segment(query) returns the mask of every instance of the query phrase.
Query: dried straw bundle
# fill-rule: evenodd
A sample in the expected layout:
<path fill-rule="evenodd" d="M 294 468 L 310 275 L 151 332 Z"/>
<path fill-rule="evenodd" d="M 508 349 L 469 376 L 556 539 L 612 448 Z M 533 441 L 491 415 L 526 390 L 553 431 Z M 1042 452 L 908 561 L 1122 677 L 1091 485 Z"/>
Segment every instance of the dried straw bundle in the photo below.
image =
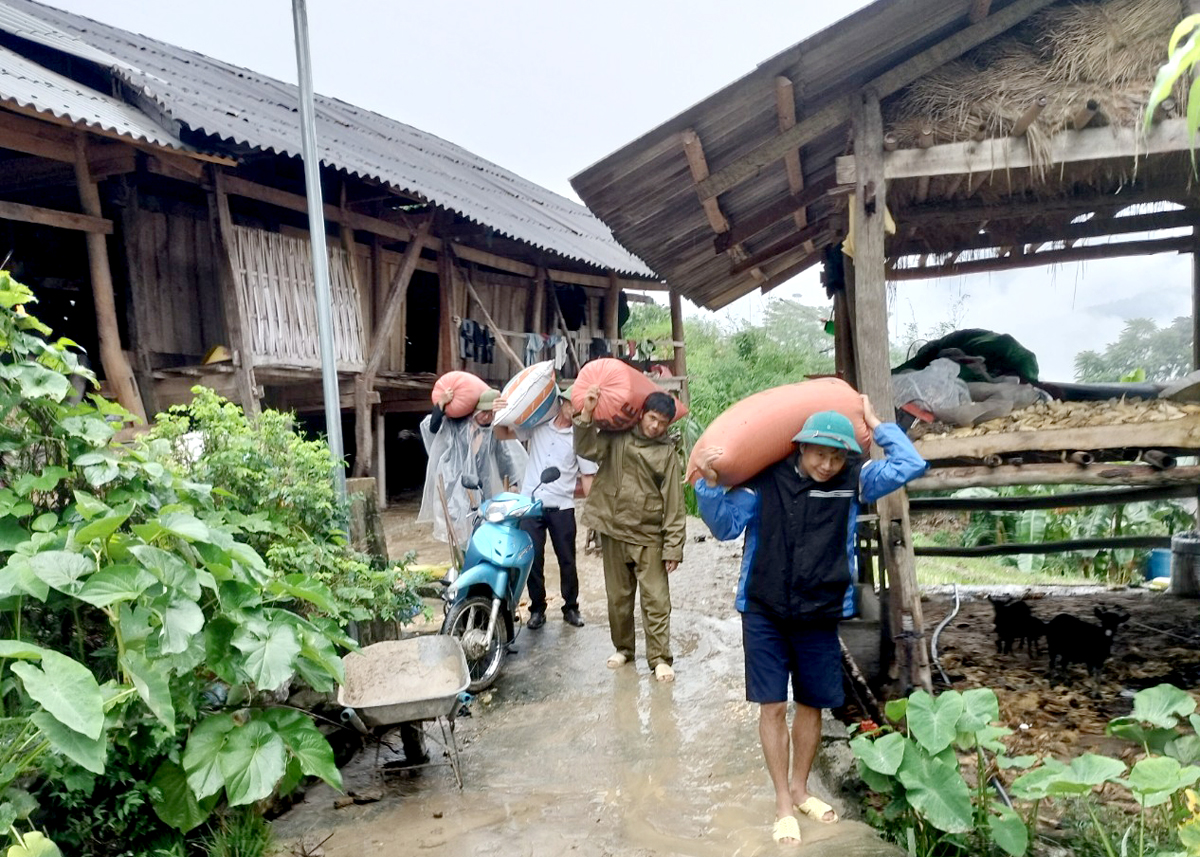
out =
<path fill-rule="evenodd" d="M 1105 0 L 1049 7 L 1011 35 L 983 45 L 971 53 L 932 72 L 893 97 L 885 106 L 888 128 L 902 148 L 918 145 L 924 129 L 933 129 L 933 143 L 1009 135 L 1019 119 L 1040 96 L 1048 103 L 1025 133 L 1037 160 L 1046 163 L 1050 137 L 1071 125 L 1076 114 L 1090 99 L 1100 105 L 1094 124 L 1138 125 L 1159 64 L 1165 60 L 1166 42 L 1182 14 L 1181 0 Z M 1182 103 L 1182 83 L 1176 100 Z"/>

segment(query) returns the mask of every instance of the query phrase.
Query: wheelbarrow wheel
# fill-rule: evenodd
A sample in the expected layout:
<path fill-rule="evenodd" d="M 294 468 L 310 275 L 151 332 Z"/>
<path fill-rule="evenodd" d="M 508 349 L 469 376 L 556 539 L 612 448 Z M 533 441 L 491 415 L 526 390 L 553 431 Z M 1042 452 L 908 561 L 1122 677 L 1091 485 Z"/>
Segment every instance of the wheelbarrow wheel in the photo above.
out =
<path fill-rule="evenodd" d="M 472 596 L 451 606 L 443 624 L 442 633 L 455 637 L 462 644 L 470 675 L 469 693 L 477 693 L 493 684 L 499 674 L 508 646 L 506 626 L 502 618 L 498 616 L 492 636 L 488 638 L 486 633 L 491 612 L 492 600 L 484 596 Z"/>

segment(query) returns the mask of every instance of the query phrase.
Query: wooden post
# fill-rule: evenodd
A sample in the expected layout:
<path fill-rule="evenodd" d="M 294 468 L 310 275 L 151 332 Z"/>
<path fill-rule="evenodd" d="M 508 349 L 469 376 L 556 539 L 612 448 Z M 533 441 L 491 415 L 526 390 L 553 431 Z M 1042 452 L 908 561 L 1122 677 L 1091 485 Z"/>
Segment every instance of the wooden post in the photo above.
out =
<path fill-rule="evenodd" d="M 855 126 L 854 149 L 858 168 L 853 215 L 856 221 L 854 268 L 855 273 L 856 331 L 855 351 L 858 361 L 859 389 L 868 395 L 882 419 L 894 419 L 889 359 L 886 294 L 885 233 L 886 181 L 884 177 L 882 117 L 877 93 L 865 89 Z M 900 621 L 892 626 L 902 680 L 932 691 L 927 650 L 925 646 L 922 610 L 915 575 L 915 566 L 906 493 L 902 489 L 878 501 L 882 547 L 889 572 L 890 599 L 900 607 L 891 614 Z M 872 455 L 878 458 L 881 454 L 877 446 L 872 448 Z"/>
<path fill-rule="evenodd" d="M 609 289 L 606 297 L 604 327 L 606 339 L 610 340 L 609 346 L 615 353 L 620 336 L 619 325 L 619 311 L 620 283 L 615 271 L 609 271 Z"/>
<path fill-rule="evenodd" d="M 355 457 L 352 478 L 360 478 L 372 475 L 375 438 L 372 433 L 373 426 L 371 419 L 363 419 L 358 409 L 358 398 L 359 386 L 356 382 L 355 391 L 356 417 L 355 429 L 356 435 Z M 365 295 L 359 274 L 355 252 L 356 243 L 353 229 L 347 225 L 345 216 L 339 226 L 340 243 L 347 257 L 349 279 L 357 300 L 373 307 L 373 295 Z M 370 343 L 379 332 L 374 326 L 375 314 L 371 312 L 372 323 L 362 333 L 364 337 L 363 345 Z M 346 187 L 343 181 L 341 196 L 341 208 L 344 214 L 346 210 Z M 365 408 L 369 416 L 372 405 L 368 402 L 364 402 Z"/>
<path fill-rule="evenodd" d="M 375 450 L 374 475 L 377 492 L 377 505 L 380 510 L 386 509 L 387 505 L 386 439 L 385 434 L 385 414 L 377 408 L 375 415 Z"/>
<path fill-rule="evenodd" d="M 260 412 L 259 396 L 253 370 L 253 350 L 247 326 L 248 312 L 238 282 L 234 253 L 233 229 L 223 171 L 217 167 L 212 167 L 212 190 L 207 195 L 212 243 L 216 257 L 227 335 L 237 368 L 236 385 L 244 412 L 249 416 L 257 416 Z"/>
<path fill-rule="evenodd" d="M 548 275 L 545 267 L 539 267 L 531 284 L 528 302 L 527 323 L 527 330 L 532 333 L 539 334 L 545 334 L 545 300 L 548 281 Z"/>
<path fill-rule="evenodd" d="M 457 336 L 454 318 L 458 313 L 454 298 L 454 266 L 448 249 L 444 244 L 438 255 L 439 303 L 439 327 L 437 361 L 437 371 L 439 375 L 458 367 L 455 361 Z"/>
<path fill-rule="evenodd" d="M 89 231 L 86 235 L 92 293 L 96 319 L 101 364 L 107 381 L 118 402 L 145 424 L 147 416 L 132 368 L 121 346 L 114 291 L 105 234 Z M 74 169 L 83 213 L 96 218 L 103 218 L 98 185 L 91 179 L 87 158 L 87 140 L 85 134 L 81 133 L 75 137 L 75 152 Z"/>
<path fill-rule="evenodd" d="M 134 351 L 136 363 L 134 371 L 143 403 L 148 414 L 156 414 L 159 410 L 155 393 L 152 361 L 150 355 L 150 339 L 152 324 L 149 314 L 149 295 L 153 286 L 147 282 L 146 269 L 141 260 L 143 232 L 150 225 L 141 208 L 137 185 L 133 182 L 127 182 L 125 203 L 121 211 L 126 267 L 129 276 L 131 311 L 128 315 L 131 345 Z"/>
<path fill-rule="evenodd" d="M 1193 278 L 1192 287 L 1192 355 L 1193 370 L 1200 370 L 1200 226 L 1194 226 L 1193 230 L 1192 273 Z M 1196 528 L 1200 531 L 1200 488 L 1197 492 Z M 1188 7 L 1190 12 L 1195 13 L 1194 7 L 1200 7 L 1200 0 L 1190 0 Z"/>
<path fill-rule="evenodd" d="M 373 390 L 376 375 L 385 355 L 390 334 L 400 316 L 408 286 L 432 226 L 432 221 L 427 218 L 415 230 L 407 246 L 399 268 L 391 283 L 388 296 L 382 311 L 377 318 L 374 330 L 370 340 L 369 354 L 363 369 L 355 379 L 355 392 L 356 440 L 359 445 L 356 450 L 354 476 L 359 477 L 369 468 L 374 455 L 371 420 L 370 394 Z"/>
<path fill-rule="evenodd" d="M 690 394 L 687 376 L 685 342 L 685 330 L 682 306 L 682 299 L 678 291 L 672 289 L 669 293 L 672 337 L 674 342 L 672 375 L 682 378 L 681 399 L 685 405 L 690 405 Z"/>

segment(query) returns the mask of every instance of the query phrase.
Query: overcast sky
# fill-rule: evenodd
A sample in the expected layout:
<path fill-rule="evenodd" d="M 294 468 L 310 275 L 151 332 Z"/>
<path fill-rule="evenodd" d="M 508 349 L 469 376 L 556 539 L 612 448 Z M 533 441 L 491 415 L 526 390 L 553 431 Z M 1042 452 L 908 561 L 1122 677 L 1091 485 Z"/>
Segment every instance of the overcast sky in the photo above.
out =
<path fill-rule="evenodd" d="M 745 0 L 734 4 L 712 0 L 616 0 L 588 4 L 559 0 L 464 0 L 424 3 L 389 0 L 309 0 L 315 89 L 437 134 L 548 188 L 575 198 L 569 177 L 744 74 L 764 60 L 866 4 L 820 0 Z M 1147 315 L 1163 324 L 1190 312 L 1191 264 L 1188 256 L 1156 256 L 896 285 L 892 322 L 897 331 L 915 320 L 922 332 L 947 319 L 1013 334 L 1038 355 L 1044 379 L 1069 380 L 1075 352 L 1115 340 L 1126 317 Z M 195 50 L 294 83 L 296 74 L 290 0 L 207 0 L 202 4 L 169 0 L 53 0 L 50 4 Z M 825 304 L 815 267 L 771 294 Z M 764 297 L 745 297 L 720 314 L 731 322 L 759 315 Z"/>

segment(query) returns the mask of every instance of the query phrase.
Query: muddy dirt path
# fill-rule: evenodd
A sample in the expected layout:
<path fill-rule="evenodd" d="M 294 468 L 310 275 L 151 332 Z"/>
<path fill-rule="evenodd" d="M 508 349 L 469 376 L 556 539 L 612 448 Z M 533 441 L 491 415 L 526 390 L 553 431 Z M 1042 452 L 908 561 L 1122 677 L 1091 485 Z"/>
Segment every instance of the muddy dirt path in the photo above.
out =
<path fill-rule="evenodd" d="M 759 749 L 756 708 L 744 700 L 739 621 L 732 605 L 741 545 L 689 540 L 684 564 L 671 576 L 676 683 L 656 683 L 640 655 L 636 665 L 610 672 L 603 663 L 610 652 L 601 567 L 598 558 L 583 555 L 580 533 L 581 610 L 588 625 L 577 630 L 562 622 L 556 565 L 548 560 L 547 578 L 552 597 L 545 628 L 522 632 L 497 684 L 474 701 L 471 716 L 457 720 L 465 786 L 460 793 L 448 766 L 379 776 L 373 749 L 359 755 L 343 772 L 347 789 L 382 798 L 376 802 L 335 808 L 336 793 L 322 785 L 310 790 L 304 801 L 273 824 L 281 844 L 324 840 L 326 857 L 362 857 L 366 855 L 592 855 L 728 857 L 778 853 L 770 835 L 774 801 Z M 897 855 L 857 821 L 826 827 L 802 818 L 806 855 Z M 387 535 L 393 554 L 418 546 L 422 562 L 439 562 L 438 547 L 412 522 L 411 508 L 387 516 Z M 431 756 L 440 761 L 434 725 L 427 725 Z M 829 799 L 834 794 L 814 777 L 813 790 Z M 702 524 L 692 521 L 690 533 L 707 533 Z M 396 758 L 385 748 L 380 761 Z"/>

